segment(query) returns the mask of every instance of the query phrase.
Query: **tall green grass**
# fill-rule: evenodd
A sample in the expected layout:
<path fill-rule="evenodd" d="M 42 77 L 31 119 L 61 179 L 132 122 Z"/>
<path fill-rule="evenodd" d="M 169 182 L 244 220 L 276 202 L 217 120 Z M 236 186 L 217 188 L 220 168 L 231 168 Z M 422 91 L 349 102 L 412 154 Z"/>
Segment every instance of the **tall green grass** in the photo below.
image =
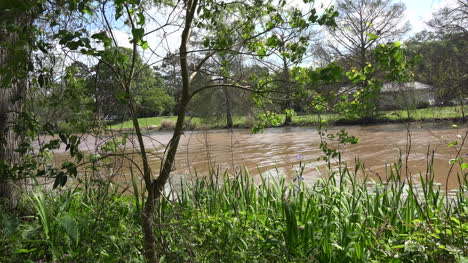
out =
<path fill-rule="evenodd" d="M 187 186 L 175 200 L 162 200 L 160 209 L 163 222 L 172 222 L 161 228 L 160 239 L 167 242 L 165 253 L 168 257 L 168 262 L 183 261 L 189 258 L 197 258 L 205 262 L 465 262 L 468 251 L 465 237 L 468 233 L 466 190 L 466 182 L 461 186 L 456 199 L 449 200 L 434 183 L 430 174 L 421 177 L 424 191 L 417 191 L 414 184 L 401 177 L 401 165 L 390 168 L 387 181 L 369 185 L 367 180 L 359 180 L 354 173 L 345 168 L 340 172 L 332 172 L 328 178 L 323 178 L 313 185 L 308 185 L 299 180 L 295 183 L 287 183 L 284 178 L 272 181 L 262 177 L 261 184 L 255 184 L 247 172 L 242 171 L 234 177 L 213 175 L 209 178 L 199 178 Z"/>
<path fill-rule="evenodd" d="M 172 184 L 181 184 L 176 192 L 168 191 L 158 204 L 155 234 L 158 241 L 158 254 L 162 262 L 466 262 L 468 254 L 468 212 L 466 175 L 459 174 L 461 184 L 456 196 L 450 199 L 434 181 L 433 169 L 429 168 L 416 182 L 402 176 L 402 162 L 388 167 L 387 180 L 376 182 L 355 175 L 364 171 L 359 163 L 350 170 L 344 166 L 332 171 L 312 186 L 300 180 L 302 168 L 298 167 L 298 180 L 289 181 L 282 177 L 260 177 L 256 181 L 245 169 L 232 174 L 214 169 L 208 177 L 187 177 Z M 67 189 L 56 192 L 38 190 L 24 194 L 30 198 L 22 214 L 0 213 L 0 262 L 54 262 L 142 262 L 142 240 L 139 215 L 143 199 L 140 192 L 136 177 L 132 177 L 133 196 L 126 194 L 111 184 L 101 184 L 90 187 Z"/>
<path fill-rule="evenodd" d="M 57 191 L 45 190 L 38 186 L 31 191 L 23 194 L 24 199 L 20 210 L 16 210 L 15 213 L 9 212 L 0 206 L 0 262 L 123 262 L 143 262 L 143 257 L 140 252 L 141 234 L 139 218 L 132 198 L 121 194 L 111 183 L 106 185 L 87 185 L 87 189 L 76 186 Z"/>

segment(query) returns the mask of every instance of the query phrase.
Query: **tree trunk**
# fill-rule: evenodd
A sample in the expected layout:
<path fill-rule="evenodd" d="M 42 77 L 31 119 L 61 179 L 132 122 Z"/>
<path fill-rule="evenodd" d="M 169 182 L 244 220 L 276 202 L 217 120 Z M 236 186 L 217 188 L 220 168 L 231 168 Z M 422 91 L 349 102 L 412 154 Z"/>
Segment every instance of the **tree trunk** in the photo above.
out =
<path fill-rule="evenodd" d="M 286 58 L 283 57 L 283 73 L 282 71 L 283 79 L 284 90 L 286 93 L 285 110 L 290 110 L 292 107 L 292 98 L 291 94 L 292 90 L 291 89 L 289 72 L 287 63 Z M 284 124 L 285 126 L 293 124 L 292 123 L 292 116 L 288 114 L 287 113 L 285 119 Z"/>
<path fill-rule="evenodd" d="M 13 9 L 4 12 L 0 11 L 0 17 L 2 17 L 0 24 L 0 65 L 0 69 L 2 73 L 0 76 L 0 178 L 0 199 L 6 199 L 9 206 L 13 208 L 16 202 L 14 195 L 15 182 L 8 172 L 9 168 L 16 164 L 20 161 L 20 153 L 15 151 L 21 143 L 23 139 L 22 129 L 18 127 L 20 121 L 19 118 L 22 111 L 28 82 L 27 78 L 29 57 L 30 54 L 27 42 L 29 37 L 28 33 L 31 23 L 31 16 L 26 12 Z M 18 26 L 19 30 L 12 32 L 6 29 L 11 24 Z"/>
<path fill-rule="evenodd" d="M 182 80 L 182 93 L 178 109 L 178 115 L 176 124 L 173 135 L 168 145 L 167 152 L 162 162 L 161 169 L 158 177 L 150 182 L 146 182 L 146 188 L 148 193 L 142 217 L 142 225 L 144 237 L 144 255 L 148 263 L 155 263 L 159 261 L 156 252 L 156 240 L 154 236 L 154 210 L 156 202 L 162 195 L 167 181 L 173 168 L 179 142 L 183 132 L 186 108 L 190 100 L 190 94 L 191 78 L 189 74 L 189 70 L 187 58 L 188 52 L 187 53 L 192 23 L 196 10 L 198 4 L 198 0 L 189 0 L 186 4 L 186 10 L 185 23 L 181 38 L 180 53 L 180 60 Z"/>
<path fill-rule="evenodd" d="M 225 96 L 225 100 L 226 120 L 226 127 L 230 129 L 233 128 L 233 124 L 231 108 L 231 100 L 229 92 L 227 89 L 227 87 L 223 87 L 223 91 Z"/>
<path fill-rule="evenodd" d="M 461 119 L 463 123 L 467 121 L 466 120 L 464 109 L 465 106 L 464 101 L 464 97 L 462 92 L 460 88 L 459 87 L 460 97 L 460 104 L 462 116 L 462 119 Z"/>

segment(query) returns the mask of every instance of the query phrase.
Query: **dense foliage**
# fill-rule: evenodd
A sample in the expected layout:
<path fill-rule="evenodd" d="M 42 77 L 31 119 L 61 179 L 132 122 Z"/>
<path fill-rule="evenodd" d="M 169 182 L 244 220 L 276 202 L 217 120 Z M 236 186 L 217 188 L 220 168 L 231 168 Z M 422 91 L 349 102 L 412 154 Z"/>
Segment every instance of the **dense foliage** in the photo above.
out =
<path fill-rule="evenodd" d="M 440 105 L 447 105 L 460 104 L 468 95 L 468 91 L 467 87 L 468 79 L 466 72 L 468 65 L 468 39 L 466 35 L 462 34 L 449 35 L 445 34 L 436 34 L 424 31 L 416 35 L 407 43 L 408 47 L 408 53 L 414 56 L 419 56 L 420 61 L 415 68 L 415 78 L 420 81 L 434 86 L 437 96 L 437 103 Z"/>

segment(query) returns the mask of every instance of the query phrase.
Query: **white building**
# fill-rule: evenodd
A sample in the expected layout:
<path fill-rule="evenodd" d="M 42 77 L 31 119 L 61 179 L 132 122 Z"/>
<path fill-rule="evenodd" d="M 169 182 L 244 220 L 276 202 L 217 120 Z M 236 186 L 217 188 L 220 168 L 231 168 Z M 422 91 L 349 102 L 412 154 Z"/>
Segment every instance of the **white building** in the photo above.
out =
<path fill-rule="evenodd" d="M 396 83 L 385 83 L 382 88 L 379 96 L 377 105 L 379 109 L 394 109 L 417 108 L 421 108 L 430 106 L 435 104 L 435 96 L 434 91 L 432 86 L 422 83 L 414 81 L 416 82 Z"/>

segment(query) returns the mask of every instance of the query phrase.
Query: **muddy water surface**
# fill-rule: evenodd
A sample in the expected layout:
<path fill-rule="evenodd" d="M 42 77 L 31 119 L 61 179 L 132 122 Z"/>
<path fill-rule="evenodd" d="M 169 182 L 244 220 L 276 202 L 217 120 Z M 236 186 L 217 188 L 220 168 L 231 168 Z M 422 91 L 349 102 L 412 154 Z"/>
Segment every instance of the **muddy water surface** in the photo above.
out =
<path fill-rule="evenodd" d="M 187 131 L 182 138 L 179 147 L 174 174 L 207 174 L 210 168 L 229 169 L 239 169 L 244 166 L 254 175 L 260 171 L 274 176 L 279 173 L 293 179 L 301 161 L 305 167 L 304 180 L 312 182 L 319 176 L 326 174 L 325 162 L 316 160 L 324 154 L 319 148 L 320 138 L 316 129 L 311 127 L 286 127 L 266 129 L 262 134 L 251 134 L 250 130 L 245 129 L 196 131 Z M 361 126 L 335 127 L 328 130 L 332 133 L 336 133 L 341 129 L 345 129 L 352 135 L 360 138 L 360 142 L 355 145 L 340 146 L 339 150 L 342 151 L 342 161 L 351 168 L 357 158 L 365 164 L 367 174 L 371 177 L 386 177 L 386 165 L 396 161 L 401 157 L 406 160 L 406 154 L 409 149 L 408 162 L 408 171 L 415 179 L 421 172 L 425 174 L 429 155 L 434 155 L 435 180 L 444 185 L 448 182 L 448 189 L 456 188 L 458 184 L 456 173 L 461 171 L 457 167 L 451 168 L 450 162 L 457 154 L 456 147 L 447 147 L 448 143 L 457 139 L 457 135 L 464 136 L 468 129 L 466 125 L 455 128 L 448 123 L 411 123 L 408 130 L 404 124 L 394 124 Z M 172 134 L 171 132 L 157 132 L 145 135 L 145 141 L 150 153 L 152 171 L 159 171 L 160 157 Z M 94 151 L 107 138 L 88 137 L 83 140 L 82 150 Z M 468 159 L 468 145 L 461 149 L 461 155 L 467 163 Z M 130 150 L 136 142 L 134 138 L 130 138 L 126 147 Z"/>

